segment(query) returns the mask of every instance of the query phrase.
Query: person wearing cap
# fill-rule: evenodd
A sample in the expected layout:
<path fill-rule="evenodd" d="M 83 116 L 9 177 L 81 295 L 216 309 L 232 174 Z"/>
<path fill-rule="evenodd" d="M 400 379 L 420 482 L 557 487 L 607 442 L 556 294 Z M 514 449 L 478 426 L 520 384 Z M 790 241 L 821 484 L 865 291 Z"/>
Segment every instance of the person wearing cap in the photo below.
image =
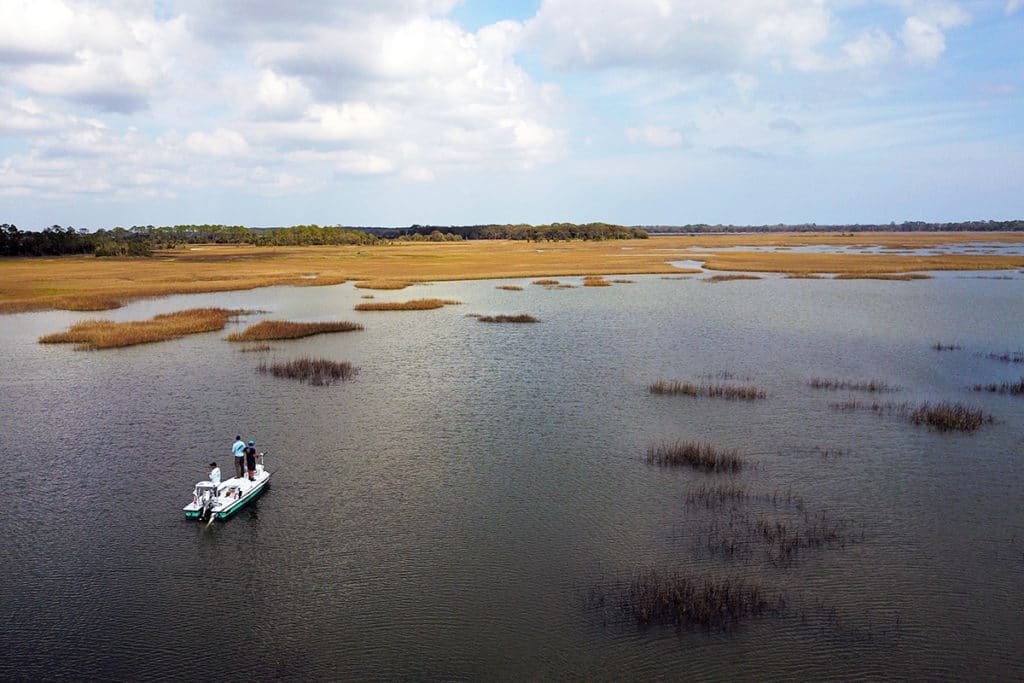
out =
<path fill-rule="evenodd" d="M 256 459 L 256 450 L 254 446 L 254 440 L 249 440 L 248 445 L 244 448 L 244 452 L 249 481 L 253 481 L 255 479 Z"/>
<path fill-rule="evenodd" d="M 221 471 L 215 462 L 211 462 L 209 466 L 211 467 L 210 472 L 208 478 L 211 483 L 218 485 L 221 483 Z"/>
<path fill-rule="evenodd" d="M 244 477 L 244 457 L 245 443 L 239 434 L 232 446 L 232 451 L 235 467 L 235 476 L 239 478 Z"/>

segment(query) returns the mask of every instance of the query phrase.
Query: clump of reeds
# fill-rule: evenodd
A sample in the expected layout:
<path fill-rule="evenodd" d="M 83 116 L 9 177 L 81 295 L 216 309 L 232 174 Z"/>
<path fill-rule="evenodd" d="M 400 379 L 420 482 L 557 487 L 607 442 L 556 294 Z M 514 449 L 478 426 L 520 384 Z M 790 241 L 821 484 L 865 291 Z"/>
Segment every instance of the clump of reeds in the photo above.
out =
<path fill-rule="evenodd" d="M 736 274 L 726 275 L 716 275 L 701 279 L 704 282 L 713 283 L 742 280 L 758 280 L 763 279 L 759 276 Z"/>
<path fill-rule="evenodd" d="M 660 379 L 649 385 L 649 393 L 667 395 L 684 395 L 697 397 L 701 396 L 734 400 L 749 400 L 762 399 L 766 397 L 766 392 L 762 389 L 753 385 L 740 386 L 724 384 L 697 385 L 692 383 L 675 380 L 666 380 Z"/>
<path fill-rule="evenodd" d="M 822 458 L 839 457 L 847 455 L 845 450 L 837 448 L 830 448 L 817 447 L 816 451 Z"/>
<path fill-rule="evenodd" d="M 787 280 L 788 279 L 822 279 L 822 275 L 814 273 L 789 273 L 785 276 Z"/>
<path fill-rule="evenodd" d="M 631 284 L 636 282 L 634 280 L 626 279 L 612 279 L 611 282 L 615 284 Z"/>
<path fill-rule="evenodd" d="M 524 314 L 508 315 L 504 314 L 496 315 L 481 315 L 477 317 L 480 322 L 491 323 L 534 323 L 539 322 L 539 319 L 531 315 L 523 313 Z"/>
<path fill-rule="evenodd" d="M 980 409 L 950 402 L 926 403 L 915 406 L 907 403 L 879 402 L 866 403 L 851 399 L 846 401 L 829 403 L 831 409 L 848 411 L 867 410 L 880 414 L 891 414 L 901 416 L 916 425 L 925 425 L 940 431 L 960 431 L 973 432 L 984 424 L 994 422 L 994 417 Z"/>
<path fill-rule="evenodd" d="M 611 286 L 612 283 L 600 276 L 586 276 L 583 280 L 583 286 L 590 287 L 602 287 Z"/>
<path fill-rule="evenodd" d="M 949 402 L 941 402 L 935 404 L 925 403 L 917 407 L 909 413 L 908 419 L 915 424 L 923 424 L 942 431 L 954 430 L 972 432 L 984 424 L 994 422 L 994 418 L 980 409 Z"/>
<path fill-rule="evenodd" d="M 1024 351 L 1018 351 L 1014 352 L 994 353 L 985 354 L 987 358 L 1003 362 L 1016 363 L 1024 363 Z"/>
<path fill-rule="evenodd" d="M 319 386 L 347 380 L 354 376 L 356 370 L 349 362 L 338 362 L 320 358 L 311 358 L 307 357 L 281 363 L 269 364 L 263 361 L 257 366 L 257 370 L 262 373 L 284 378 L 293 379 Z"/>
<path fill-rule="evenodd" d="M 259 344 L 248 346 L 243 347 L 238 350 L 245 353 L 256 352 L 266 352 L 272 349 L 271 345 L 263 343 L 264 344 Z"/>
<path fill-rule="evenodd" d="M 539 279 L 532 282 L 531 284 L 551 287 L 552 286 L 557 286 L 561 284 L 558 280 L 554 279 Z"/>
<path fill-rule="evenodd" d="M 866 279 L 896 281 L 908 281 L 915 280 L 930 279 L 931 275 L 920 273 L 871 273 L 850 272 L 846 273 L 837 274 L 836 279 Z"/>
<path fill-rule="evenodd" d="M 523 287 L 516 285 L 499 285 L 495 287 L 500 290 L 511 291 L 523 291 Z"/>
<path fill-rule="evenodd" d="M 233 318 L 248 311 L 217 308 L 203 308 L 158 315 L 147 321 L 114 322 L 107 320 L 87 320 L 72 325 L 67 331 L 43 336 L 39 339 L 39 343 L 76 343 L 76 349 L 93 349 L 114 348 L 168 340 L 186 335 L 220 330 Z"/>
<path fill-rule="evenodd" d="M 370 294 L 364 294 L 360 296 L 363 299 L 374 299 L 376 295 Z"/>
<path fill-rule="evenodd" d="M 1016 395 L 1024 395 L 1024 376 L 1018 382 L 1010 382 L 983 384 L 976 384 L 972 387 L 974 391 L 979 392 L 984 391 L 994 393 Z"/>
<path fill-rule="evenodd" d="M 461 301 L 431 298 L 429 299 L 420 299 L 401 302 L 378 302 L 360 303 L 355 306 L 355 310 L 360 311 L 398 311 L 421 310 L 428 310 L 441 308 L 447 305 L 459 305 Z"/>
<path fill-rule="evenodd" d="M 650 464 L 662 466 L 687 466 L 707 472 L 738 472 L 743 468 L 744 462 L 735 449 L 719 449 L 706 442 L 684 442 L 678 441 L 670 444 L 663 444 L 649 447 L 646 454 L 646 461 Z"/>
<path fill-rule="evenodd" d="M 709 629 L 730 629 L 760 615 L 779 614 L 785 609 L 786 601 L 781 594 L 770 595 L 756 582 L 740 578 L 697 579 L 674 572 L 662 572 L 650 569 L 639 573 L 629 583 L 619 601 L 619 608 L 641 625 L 674 625 L 680 627 L 701 627 Z"/>
<path fill-rule="evenodd" d="M 353 285 L 357 288 L 363 289 L 384 290 L 395 290 L 404 289 L 413 283 L 406 281 L 382 279 L 359 281 Z"/>
<path fill-rule="evenodd" d="M 295 339 L 319 334 L 362 330 L 363 326 L 357 323 L 342 321 L 318 322 L 299 322 L 266 320 L 255 324 L 240 332 L 230 334 L 225 338 L 229 341 L 240 342 Z"/>
<path fill-rule="evenodd" d="M 962 348 L 960 344 L 956 343 L 951 343 L 945 344 L 941 342 L 937 342 L 930 347 L 937 351 L 959 350 Z"/>
<path fill-rule="evenodd" d="M 809 386 L 817 389 L 840 390 L 851 390 L 873 392 L 881 392 L 898 391 L 899 387 L 890 385 L 880 380 L 853 381 L 815 377 L 810 380 Z"/>

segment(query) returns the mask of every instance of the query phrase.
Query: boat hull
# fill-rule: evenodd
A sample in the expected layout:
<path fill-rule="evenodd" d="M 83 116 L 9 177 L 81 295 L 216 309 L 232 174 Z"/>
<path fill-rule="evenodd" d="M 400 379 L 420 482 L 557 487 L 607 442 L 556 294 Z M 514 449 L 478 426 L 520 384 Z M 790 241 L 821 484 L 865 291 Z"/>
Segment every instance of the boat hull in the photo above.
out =
<path fill-rule="evenodd" d="M 260 473 L 264 475 L 259 479 L 238 498 L 234 499 L 220 499 L 211 510 L 209 517 L 223 520 L 229 518 L 252 501 L 259 497 L 270 484 L 270 473 Z M 194 502 L 182 508 L 187 519 L 200 519 L 203 512 L 203 508 Z M 225 484 L 230 484 L 235 480 L 230 480 Z"/>

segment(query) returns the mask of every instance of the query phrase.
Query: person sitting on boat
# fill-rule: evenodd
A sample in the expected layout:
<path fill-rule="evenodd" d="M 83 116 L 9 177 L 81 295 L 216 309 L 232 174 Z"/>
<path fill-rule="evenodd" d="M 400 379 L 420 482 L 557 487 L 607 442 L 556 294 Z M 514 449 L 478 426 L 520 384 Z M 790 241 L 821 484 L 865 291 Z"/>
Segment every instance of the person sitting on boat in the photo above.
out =
<path fill-rule="evenodd" d="M 244 455 L 245 443 L 239 434 L 232 446 L 232 453 L 234 458 L 235 468 L 235 476 L 239 478 L 244 477 Z"/>
<path fill-rule="evenodd" d="M 255 481 L 256 461 L 256 450 L 254 446 L 254 440 L 249 440 L 248 445 L 244 449 L 244 451 L 249 481 Z"/>
<path fill-rule="evenodd" d="M 210 462 L 210 471 L 208 479 L 212 484 L 219 485 L 221 482 L 221 471 L 215 462 Z"/>

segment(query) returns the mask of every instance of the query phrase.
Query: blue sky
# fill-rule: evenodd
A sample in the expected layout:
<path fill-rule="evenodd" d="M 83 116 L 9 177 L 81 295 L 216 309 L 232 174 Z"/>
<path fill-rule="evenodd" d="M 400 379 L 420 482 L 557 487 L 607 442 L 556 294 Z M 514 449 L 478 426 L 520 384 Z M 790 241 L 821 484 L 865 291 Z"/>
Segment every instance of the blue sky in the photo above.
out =
<path fill-rule="evenodd" d="M 31 229 L 54 224 L 93 228 L 141 224 L 350 225 L 467 224 L 491 222 L 606 221 L 627 224 L 733 223 L 738 224 L 884 222 L 1023 218 L 1024 206 L 1024 0 L 543 0 L 504 2 L 441 0 L 312 1 L 236 0 L 85 1 L 73 0 L 0 0 L 0 221 Z"/>

